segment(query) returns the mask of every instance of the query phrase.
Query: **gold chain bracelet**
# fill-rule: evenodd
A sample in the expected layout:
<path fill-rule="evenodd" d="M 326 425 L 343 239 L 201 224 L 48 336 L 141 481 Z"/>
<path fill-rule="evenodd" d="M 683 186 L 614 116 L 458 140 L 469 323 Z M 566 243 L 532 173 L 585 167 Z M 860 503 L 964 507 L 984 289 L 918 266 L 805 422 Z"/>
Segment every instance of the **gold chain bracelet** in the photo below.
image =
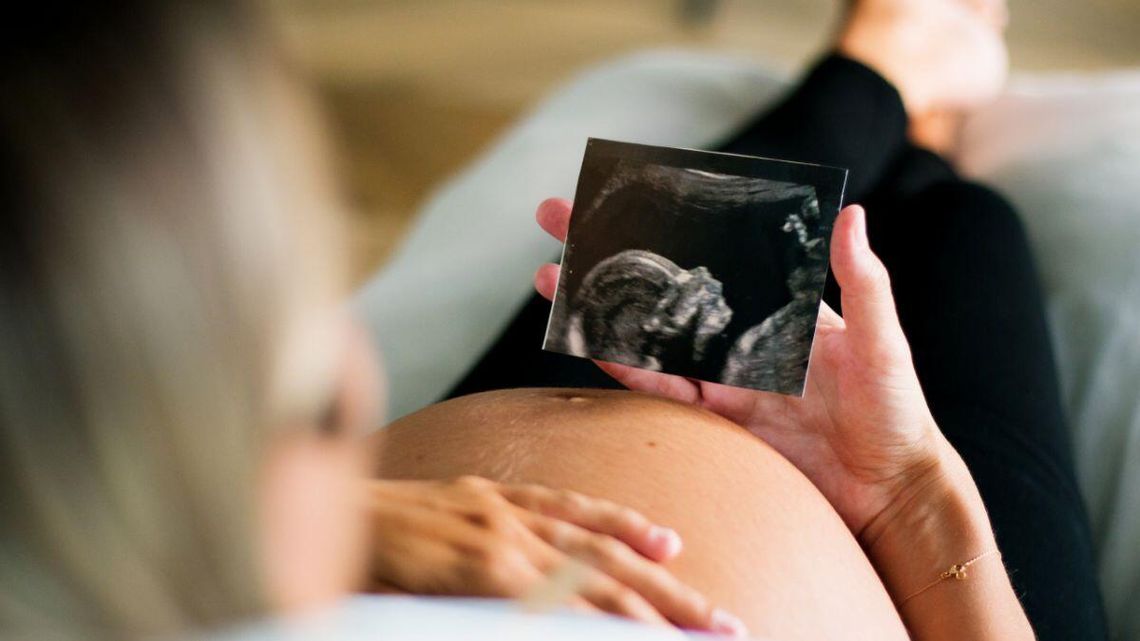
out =
<path fill-rule="evenodd" d="M 939 574 L 938 578 L 901 600 L 900 605 L 927 591 L 942 582 L 951 579 L 960 580 L 964 580 L 968 578 L 968 568 L 978 561 L 987 557 L 995 555 L 1000 556 L 998 549 L 993 549 L 976 556 L 960 564 L 951 565 L 948 569 Z"/>

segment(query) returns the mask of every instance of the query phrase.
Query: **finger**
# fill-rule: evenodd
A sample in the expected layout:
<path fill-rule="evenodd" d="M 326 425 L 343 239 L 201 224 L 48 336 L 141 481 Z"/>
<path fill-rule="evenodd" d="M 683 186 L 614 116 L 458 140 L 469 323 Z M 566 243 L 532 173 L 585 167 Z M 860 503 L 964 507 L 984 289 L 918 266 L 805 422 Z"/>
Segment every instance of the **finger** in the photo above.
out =
<path fill-rule="evenodd" d="M 700 389 L 694 382 L 681 376 L 641 369 L 621 364 L 594 360 L 596 364 L 605 372 L 627 388 L 688 403 L 696 403 L 701 399 Z"/>
<path fill-rule="evenodd" d="M 544 298 L 548 300 L 553 300 L 557 287 L 558 281 L 560 274 L 560 266 L 552 263 L 548 263 L 541 266 L 537 271 L 534 278 L 534 285 L 537 292 Z"/>
<path fill-rule="evenodd" d="M 843 208 L 836 221 L 831 244 L 831 265 L 840 286 L 843 317 L 854 350 L 865 357 L 873 359 L 898 357 L 907 345 L 897 317 L 888 273 L 884 265 L 872 251 L 867 240 L 865 211 L 858 204 Z"/>
<path fill-rule="evenodd" d="M 550 198 L 539 204 L 536 213 L 536 219 L 541 228 L 561 242 L 565 242 L 568 232 L 572 205 L 571 201 L 560 198 Z"/>
<path fill-rule="evenodd" d="M 683 583 L 662 566 L 646 559 L 616 538 L 587 531 L 564 521 L 539 517 L 534 525 L 536 533 L 558 550 L 595 568 L 614 580 L 623 587 L 631 590 L 661 615 L 679 627 L 735 634 L 744 633 L 744 626 L 736 618 L 716 608 L 700 593 Z M 582 592 L 583 596 L 589 600 L 589 596 Z"/>
<path fill-rule="evenodd" d="M 518 598 L 523 608 L 530 611 L 539 612 L 562 608 L 588 612 L 597 612 L 599 608 L 579 594 L 585 582 L 596 570 L 576 560 L 571 559 L 548 543 L 529 529 L 523 547 L 527 548 L 530 565 L 536 569 L 542 568 L 542 573 Z"/>
<path fill-rule="evenodd" d="M 501 491 L 505 498 L 521 508 L 569 523 L 589 531 L 609 536 L 624 543 L 634 550 L 648 558 L 657 561 L 665 561 L 677 557 L 683 546 L 680 536 L 672 529 L 655 524 L 639 512 L 611 501 L 593 498 L 567 490 L 557 490 L 535 485 L 502 486 Z"/>
<path fill-rule="evenodd" d="M 566 607 L 577 610 L 596 611 L 595 607 L 579 595 L 582 583 L 587 574 L 588 567 L 578 561 L 569 558 L 543 542 L 546 560 L 540 562 L 540 566 L 546 569 L 546 575 L 526 591 L 519 599 L 520 605 L 525 609 L 532 612 L 541 612 Z"/>
<path fill-rule="evenodd" d="M 374 594 L 407 594 L 408 592 L 400 587 L 381 578 L 373 576 L 369 577 L 363 589 L 364 592 Z"/>
<path fill-rule="evenodd" d="M 544 554 L 534 557 L 547 574 L 545 578 L 534 585 L 522 599 L 522 603 L 525 608 L 539 611 L 567 605 L 590 610 L 599 610 L 649 623 L 664 624 L 667 620 L 635 592 L 593 567 L 576 559 L 570 558 L 563 552 L 536 538 L 540 544 L 546 546 Z M 532 518 L 544 518 L 534 514 Z M 563 523 L 568 528 L 575 527 Z"/>
<path fill-rule="evenodd" d="M 643 597 L 631 588 L 624 585 L 599 570 L 587 568 L 587 574 L 579 588 L 579 596 L 601 611 L 647 623 L 659 625 L 668 625 L 668 620 L 661 614 Z"/>

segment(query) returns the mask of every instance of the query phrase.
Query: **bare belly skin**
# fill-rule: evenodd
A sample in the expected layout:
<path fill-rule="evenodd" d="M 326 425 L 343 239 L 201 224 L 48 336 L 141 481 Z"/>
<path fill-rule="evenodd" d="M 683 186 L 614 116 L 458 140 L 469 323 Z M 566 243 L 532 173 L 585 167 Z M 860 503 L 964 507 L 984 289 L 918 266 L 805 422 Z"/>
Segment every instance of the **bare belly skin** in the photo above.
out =
<path fill-rule="evenodd" d="M 651 519 L 678 531 L 686 542 L 683 554 L 668 565 L 678 576 L 742 618 L 755 636 L 776 639 L 904 639 L 907 634 L 891 601 L 863 551 L 834 510 L 808 480 L 778 453 L 738 426 L 711 413 L 685 405 L 630 392 L 593 390 L 521 389 L 478 394 L 438 404 L 394 422 L 377 436 L 380 448 L 379 475 L 390 479 L 445 479 L 470 473 L 501 481 L 536 483 L 606 498 L 641 511 Z"/>

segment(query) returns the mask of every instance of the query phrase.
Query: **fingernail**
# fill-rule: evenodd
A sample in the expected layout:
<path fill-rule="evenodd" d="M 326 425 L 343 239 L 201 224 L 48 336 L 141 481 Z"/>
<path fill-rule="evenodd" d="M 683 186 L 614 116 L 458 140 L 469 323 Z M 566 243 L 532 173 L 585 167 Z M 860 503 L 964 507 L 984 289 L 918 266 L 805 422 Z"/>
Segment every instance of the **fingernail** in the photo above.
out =
<path fill-rule="evenodd" d="M 711 618 L 711 623 L 712 631 L 716 633 L 736 637 L 747 637 L 748 631 L 742 620 L 722 609 L 718 608 L 713 611 Z"/>
<path fill-rule="evenodd" d="M 680 535 L 675 531 L 669 528 L 661 526 L 653 526 L 650 531 L 650 541 L 661 550 L 663 555 L 667 558 L 672 558 L 676 556 L 681 552 L 683 545 Z"/>

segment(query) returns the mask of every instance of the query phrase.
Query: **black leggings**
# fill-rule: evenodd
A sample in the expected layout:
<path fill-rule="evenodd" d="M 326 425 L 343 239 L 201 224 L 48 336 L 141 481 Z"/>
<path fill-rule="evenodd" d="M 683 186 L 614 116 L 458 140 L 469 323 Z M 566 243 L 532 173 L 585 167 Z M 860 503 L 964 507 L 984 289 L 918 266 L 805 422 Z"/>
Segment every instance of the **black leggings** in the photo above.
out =
<path fill-rule="evenodd" d="M 1071 452 L 1037 274 L 1021 222 L 1008 203 L 990 189 L 961 179 L 940 157 L 912 146 L 906 139 L 907 118 L 896 90 L 873 71 L 855 62 L 834 55 L 822 61 L 791 94 L 720 147 L 725 151 L 849 167 L 847 201 L 866 205 L 870 243 L 889 270 L 901 322 L 912 348 L 917 371 L 937 423 L 968 465 L 986 503 L 1011 580 L 1040 639 L 1107 639 L 1086 514 L 1075 480 Z M 618 387 L 588 361 L 540 351 L 550 304 L 535 295 L 450 396 L 511 387 L 558 386 Z M 829 279 L 824 298 L 839 311 L 838 286 Z"/>

